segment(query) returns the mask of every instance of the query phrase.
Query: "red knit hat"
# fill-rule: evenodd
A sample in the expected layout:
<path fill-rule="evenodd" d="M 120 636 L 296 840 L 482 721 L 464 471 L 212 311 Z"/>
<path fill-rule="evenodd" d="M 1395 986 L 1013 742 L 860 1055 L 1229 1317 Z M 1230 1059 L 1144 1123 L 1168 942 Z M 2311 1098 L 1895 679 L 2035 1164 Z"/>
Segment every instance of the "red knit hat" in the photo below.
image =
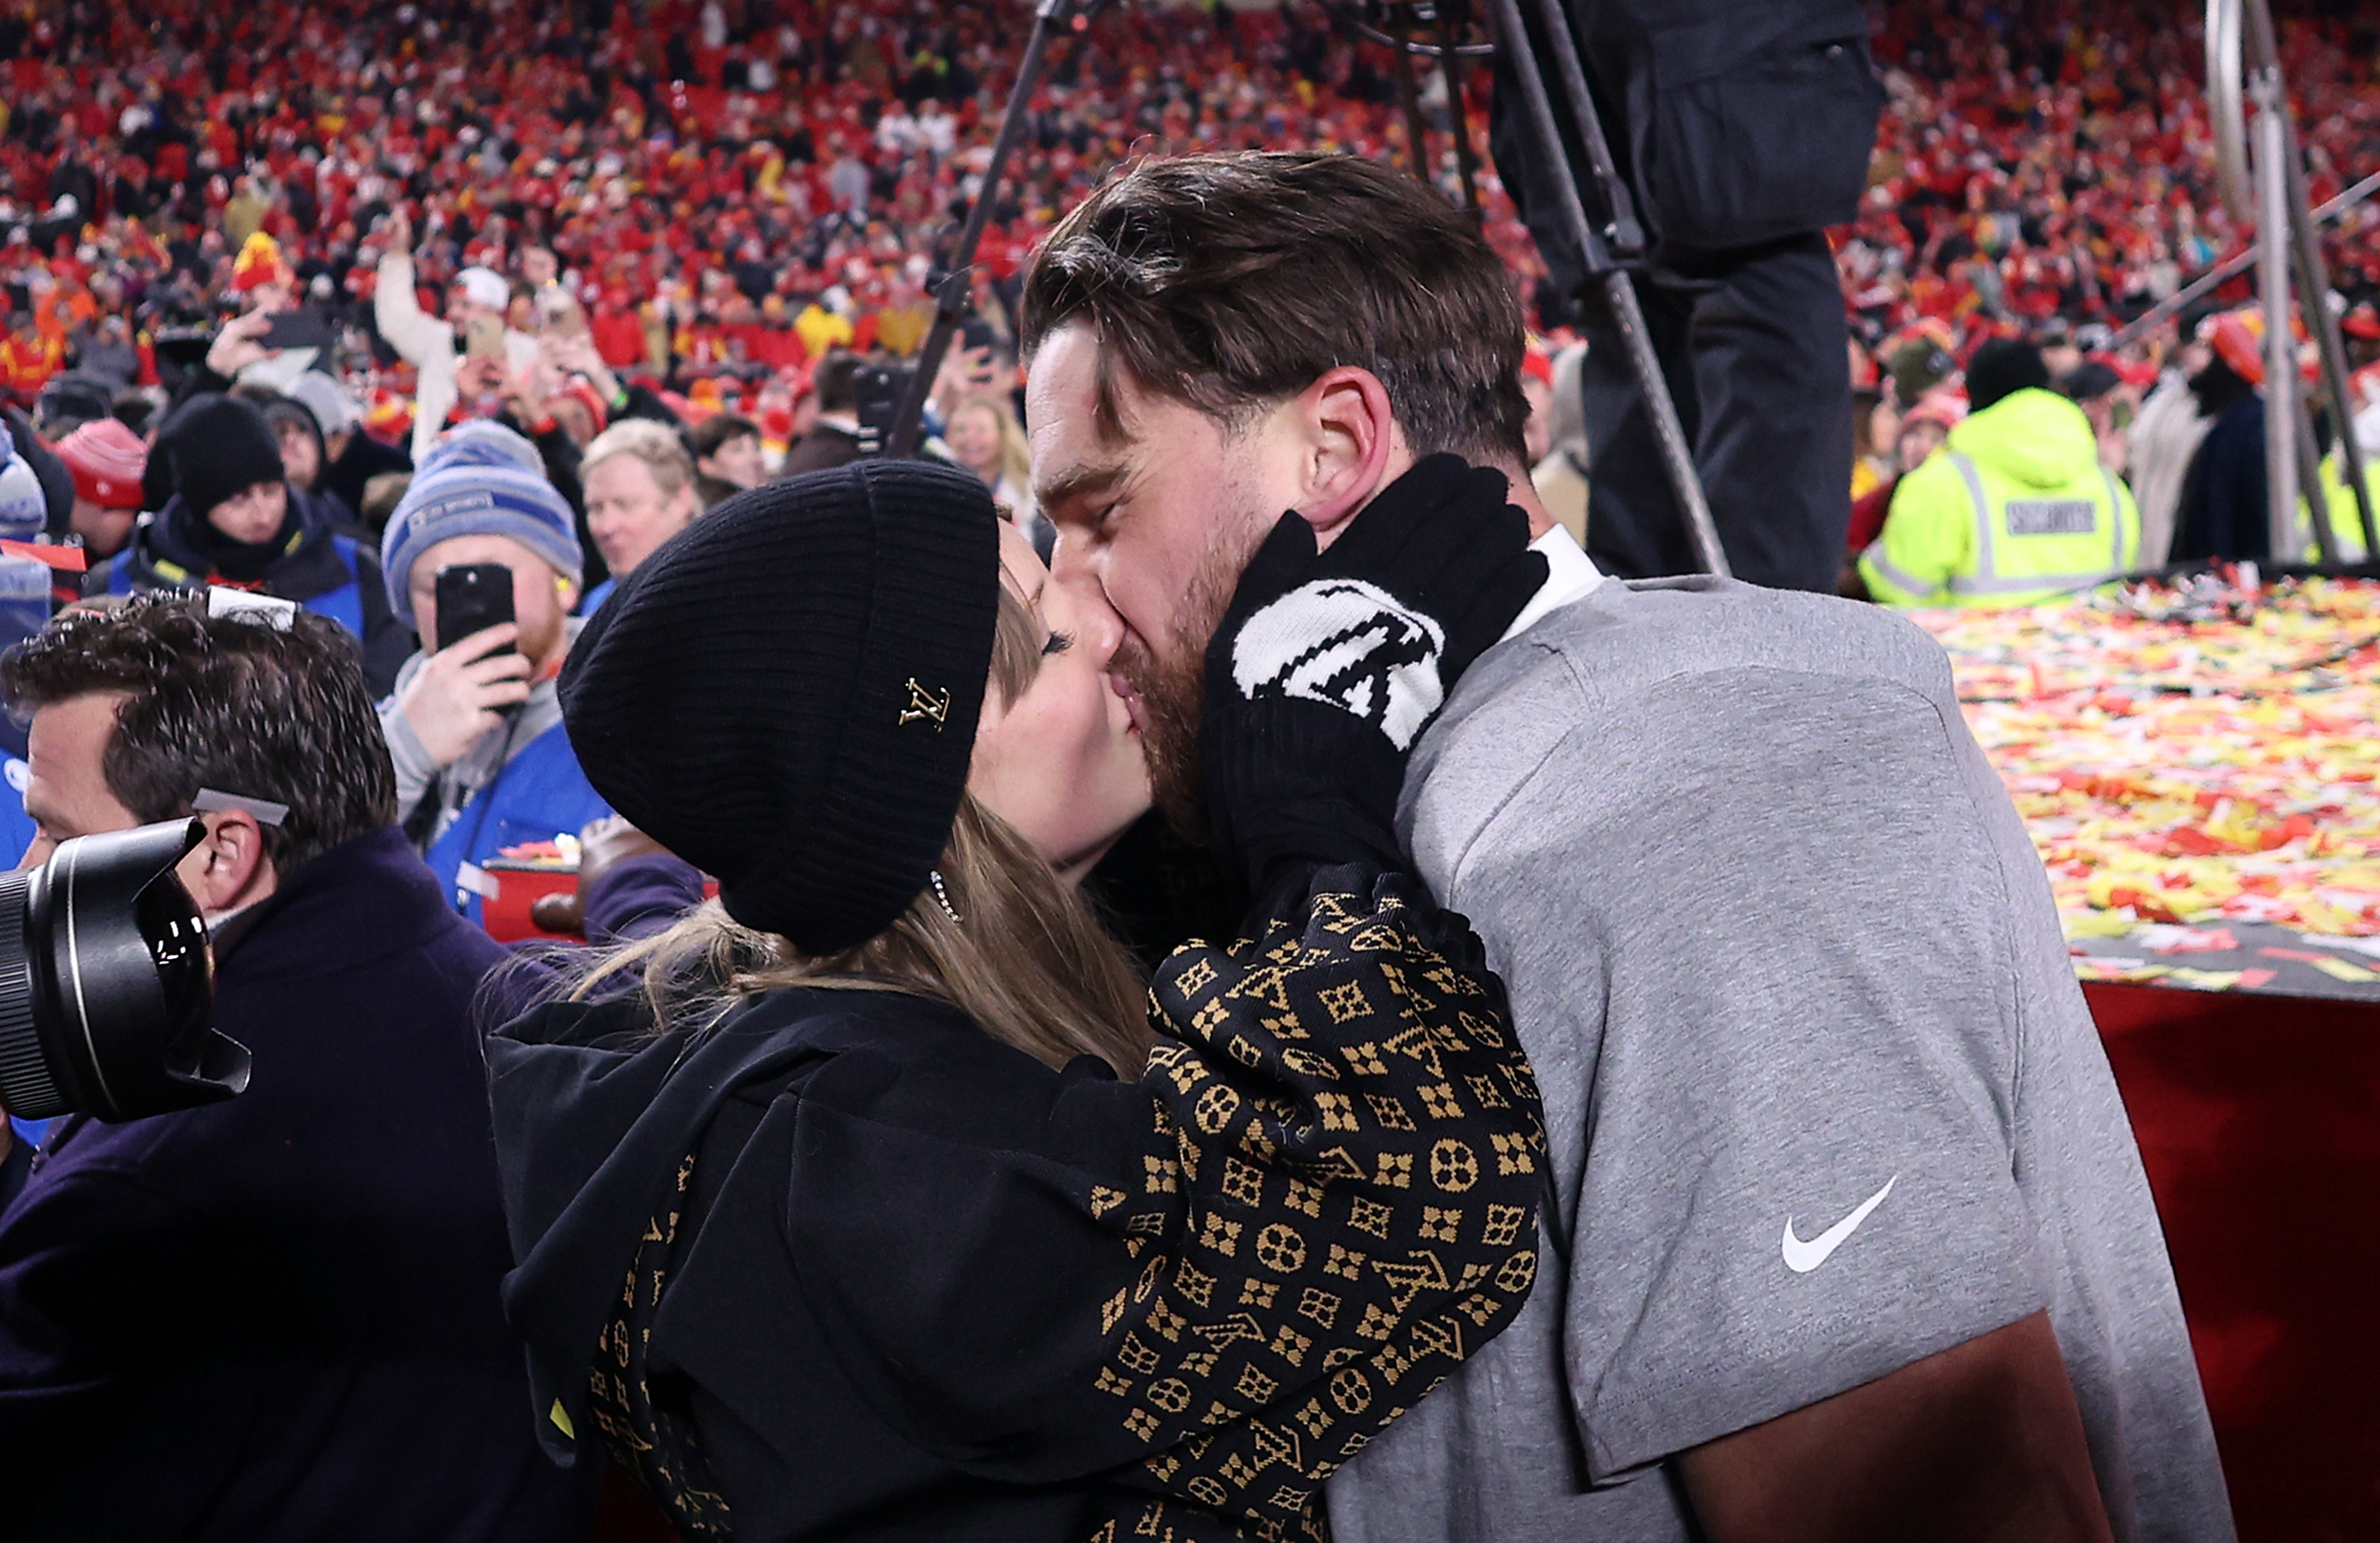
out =
<path fill-rule="evenodd" d="M 78 497 L 110 509 L 140 509 L 147 450 L 141 440 L 118 419 L 107 418 L 87 422 L 56 444 L 54 450 L 71 473 Z"/>

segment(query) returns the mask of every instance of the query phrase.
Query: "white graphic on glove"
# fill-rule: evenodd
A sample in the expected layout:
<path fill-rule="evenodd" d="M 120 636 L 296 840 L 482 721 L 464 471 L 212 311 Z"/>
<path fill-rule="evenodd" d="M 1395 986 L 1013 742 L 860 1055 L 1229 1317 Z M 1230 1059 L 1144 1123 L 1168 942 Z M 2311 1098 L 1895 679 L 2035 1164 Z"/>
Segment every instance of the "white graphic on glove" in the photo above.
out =
<path fill-rule="evenodd" d="M 1408 749 L 1445 699 L 1438 664 L 1446 640 L 1438 622 L 1410 610 L 1383 589 L 1356 578 L 1325 578 L 1312 581 L 1262 607 L 1244 626 L 1233 645 L 1232 674 L 1241 694 L 1250 699 L 1275 693 L 1333 706 L 1379 728 L 1399 751 Z"/>

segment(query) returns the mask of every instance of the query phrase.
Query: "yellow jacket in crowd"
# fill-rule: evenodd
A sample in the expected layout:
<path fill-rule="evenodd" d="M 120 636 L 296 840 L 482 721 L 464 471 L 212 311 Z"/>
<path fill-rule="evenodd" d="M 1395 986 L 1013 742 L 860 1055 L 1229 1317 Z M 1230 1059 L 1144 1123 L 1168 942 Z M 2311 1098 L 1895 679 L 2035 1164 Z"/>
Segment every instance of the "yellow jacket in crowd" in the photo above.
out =
<path fill-rule="evenodd" d="M 2340 452 L 2335 446 L 2321 463 L 2323 496 L 2340 562 L 2356 563 L 2366 560 L 2366 542 L 2358 504 L 2345 477 Z M 2304 561 L 2313 562 L 2319 556 L 2310 525 L 2308 503 L 2301 495 L 2299 507 L 2299 543 Z M 2376 517 L 2380 517 L 2380 460 L 2366 459 L 2365 481 L 2373 500 Z"/>
<path fill-rule="evenodd" d="M 1859 569 L 1872 598 L 1899 606 L 2002 606 L 2038 603 L 2123 574 L 2140 553 L 2138 507 L 2121 480 L 2099 466 L 2092 427 L 2080 407 L 2051 391 L 2025 387 L 1968 418 L 1952 430 L 1943 448 L 1903 479 L 1894 494 L 1881 535 L 1860 558 Z"/>

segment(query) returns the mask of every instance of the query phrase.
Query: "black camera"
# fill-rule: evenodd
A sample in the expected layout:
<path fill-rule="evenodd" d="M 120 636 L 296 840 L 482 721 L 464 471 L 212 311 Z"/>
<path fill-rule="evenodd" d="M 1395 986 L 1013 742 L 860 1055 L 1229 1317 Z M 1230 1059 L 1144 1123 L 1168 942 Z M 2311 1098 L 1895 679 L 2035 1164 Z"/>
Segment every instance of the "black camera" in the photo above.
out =
<path fill-rule="evenodd" d="M 0 875 L 0 1100 L 13 1115 L 36 1120 L 75 1111 L 118 1122 L 234 1098 L 249 1084 L 250 1052 L 212 1028 L 212 975 L 205 923 L 174 873 L 175 865 L 203 838 L 204 823 L 196 818 L 66 841 L 40 869 Z"/>
<path fill-rule="evenodd" d="M 854 374 L 857 398 L 855 415 L 859 424 L 857 435 L 859 454 L 863 456 L 880 456 L 889 446 L 903 405 L 917 373 L 915 365 L 868 363 L 861 366 Z"/>

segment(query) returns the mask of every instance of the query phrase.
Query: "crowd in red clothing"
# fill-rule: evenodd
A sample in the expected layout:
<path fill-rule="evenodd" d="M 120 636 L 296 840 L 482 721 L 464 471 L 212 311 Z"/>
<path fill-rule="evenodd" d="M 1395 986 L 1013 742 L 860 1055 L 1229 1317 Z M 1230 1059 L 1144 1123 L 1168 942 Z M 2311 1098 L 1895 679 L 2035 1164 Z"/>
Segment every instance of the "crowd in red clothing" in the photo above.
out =
<path fill-rule="evenodd" d="M 455 272 L 480 263 L 516 276 L 524 250 L 553 252 L 611 366 L 727 388 L 795 372 L 833 346 L 912 351 L 931 320 L 927 286 L 977 190 L 1025 30 L 1018 6 L 901 0 L 577 0 L 553 6 L 220 5 L 164 0 L 140 9 L 43 3 L 0 19 L 9 87 L 0 146 L 0 275 L 15 302 L 6 383 L 21 396 L 69 359 L 112 347 L 117 314 L 140 379 L 153 376 L 155 340 L 175 323 L 203 323 L 252 231 L 275 237 L 304 294 L 365 321 L 387 213 L 402 207 L 421 237 L 416 275 L 431 305 Z M 1058 57 L 1037 96 L 1021 168 L 979 252 L 979 298 L 993 310 L 1038 233 L 1114 163 L 1147 149 L 1316 144 L 1377 154 L 1402 152 L 1405 123 L 1382 56 L 1332 35 L 1318 9 L 1112 12 Z M 1528 261 L 1526 237 L 1497 194 L 1499 239 L 1517 261 Z M 1474 117 L 1485 117 L 1485 78 L 1471 81 Z M 1432 145 L 1451 178 L 1451 140 Z"/>
<path fill-rule="evenodd" d="M 2252 238 L 2226 214 L 2216 192 L 2203 57 L 2204 6 L 2164 0 L 1919 1 L 1878 7 L 1875 48 L 1890 92 L 1864 213 L 1838 241 L 1850 304 L 1870 337 L 1882 337 L 1927 317 L 1959 328 L 2124 322 Z M 2311 198 L 2322 202 L 2380 165 L 2380 93 L 2373 90 L 2380 13 L 2365 5 L 2283 18 L 2280 50 L 2307 147 Z M 2352 298 L 2380 287 L 2380 204 L 2364 204 L 2332 226 L 2328 245 L 2335 283 Z"/>
<path fill-rule="evenodd" d="M 0 18 L 0 273 L 12 310 L 0 386 L 22 400 L 67 364 L 153 381 L 159 338 L 209 322 L 250 232 L 274 237 L 305 293 L 358 325 L 349 362 L 403 400 L 403 371 L 385 349 L 365 356 L 383 216 L 402 207 L 421 237 L 416 276 L 432 308 L 454 273 L 478 263 L 517 277 L 525 250 L 552 250 L 613 370 L 651 372 L 708 404 L 790 382 L 832 346 L 912 351 L 930 322 L 929 283 L 977 190 L 1026 27 L 1023 6 L 950 0 L 572 0 L 546 6 L 419 0 L 395 6 L 32 1 Z M 2196 6 L 2186 1 L 1923 0 L 1877 7 L 1876 54 L 1891 87 L 1867 211 L 1838 240 L 1852 308 L 1871 344 L 1933 318 L 1959 343 L 2058 316 L 2080 322 L 2131 315 L 2242 240 L 2213 195 Z M 979 254 L 978 298 L 995 318 L 1023 255 L 1057 214 L 1122 158 L 1150 150 L 1303 144 L 1402 156 L 1406 122 L 1385 49 L 1335 33 L 1317 5 L 1111 9 L 1058 55 L 1034 102 L 1020 168 Z M 2289 23 L 2283 44 L 2307 127 L 2316 199 L 2380 163 L 2371 18 L 2355 13 Z M 2350 292 L 2380 284 L 2369 206 L 2335 227 L 2334 258 Z M 1526 236 L 1488 166 L 1481 178 L 1491 236 L 1525 279 L 1538 271 Z M 1487 72 L 1463 81 L 1476 147 L 1486 149 Z M 1453 186 L 1452 140 L 1432 134 L 1432 171 Z M 1436 124 L 1446 124 L 1444 84 L 1425 79 Z"/>

